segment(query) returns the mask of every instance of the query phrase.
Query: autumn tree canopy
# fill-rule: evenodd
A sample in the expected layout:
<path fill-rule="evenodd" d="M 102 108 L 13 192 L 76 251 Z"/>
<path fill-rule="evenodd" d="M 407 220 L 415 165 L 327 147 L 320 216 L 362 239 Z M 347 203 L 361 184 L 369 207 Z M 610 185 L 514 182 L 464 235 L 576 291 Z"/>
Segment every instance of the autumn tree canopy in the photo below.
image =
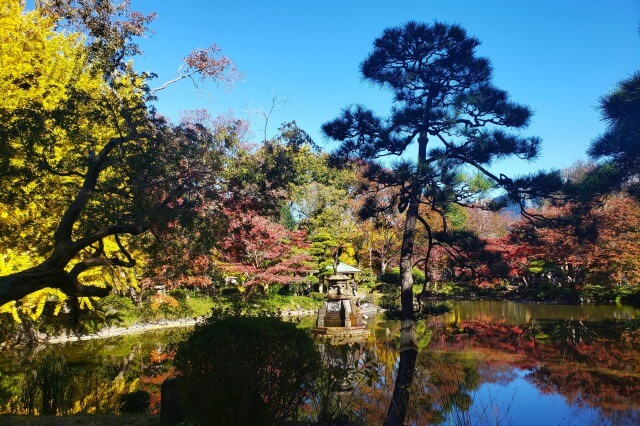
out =
<path fill-rule="evenodd" d="M 587 285 L 613 288 L 624 285 L 637 285 L 640 279 L 640 252 L 637 246 L 637 239 L 640 216 L 640 203 L 630 196 L 616 195 L 608 198 L 603 204 L 585 211 L 580 204 L 567 204 L 558 207 L 548 206 L 541 213 L 549 220 L 545 223 L 533 223 L 523 220 L 513 225 L 505 237 L 490 240 L 488 249 L 500 254 L 506 268 L 499 272 L 506 273 L 495 277 L 508 280 L 524 288 L 546 285 L 577 291 Z"/>
<path fill-rule="evenodd" d="M 54 288 L 73 300 L 82 296 L 104 296 L 110 288 L 84 285 L 81 274 L 96 267 L 113 266 L 132 267 L 135 263 L 125 237 L 143 234 L 163 214 L 179 204 L 197 201 L 197 195 L 210 187 L 216 159 L 208 137 L 198 128 L 174 127 L 155 116 L 149 102 L 152 98 L 147 85 L 149 75 L 134 71 L 129 60 L 140 51 L 133 40 L 145 31 L 146 24 L 153 18 L 129 10 L 127 2 L 120 4 L 93 0 L 38 2 L 34 11 L 25 11 L 21 2 L 3 0 L 0 9 L 1 68 L 0 83 L 3 92 L 9 95 L 0 107 L 0 117 L 4 124 L 0 132 L 0 212 L 2 227 L 0 231 L 4 246 L 14 248 L 2 256 L 21 256 L 24 261 L 19 270 L 0 277 L 0 304 L 15 301 L 46 288 Z M 196 51 L 184 61 L 198 75 L 214 78 L 233 71 L 230 60 Z"/>

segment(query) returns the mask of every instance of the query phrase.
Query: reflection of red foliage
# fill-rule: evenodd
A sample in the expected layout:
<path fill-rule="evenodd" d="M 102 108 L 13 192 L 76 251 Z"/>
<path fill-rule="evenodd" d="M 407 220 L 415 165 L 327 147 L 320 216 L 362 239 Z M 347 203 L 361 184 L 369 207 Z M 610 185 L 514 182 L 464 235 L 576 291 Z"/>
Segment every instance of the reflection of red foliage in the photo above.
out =
<path fill-rule="evenodd" d="M 620 339 L 605 340 L 595 337 L 592 331 L 586 330 L 592 338 L 586 339 L 580 335 L 585 333 L 583 323 L 565 324 L 567 337 L 560 340 L 538 342 L 530 332 L 518 325 L 469 321 L 453 327 L 440 327 L 435 329 L 429 349 L 439 351 L 471 351 L 483 354 L 482 370 L 499 365 L 512 366 L 532 372 L 526 377 L 544 393 L 555 393 L 563 395 L 568 401 L 609 410 L 640 409 L 640 377 L 637 370 L 640 363 L 640 352 L 637 346 Z"/>
<path fill-rule="evenodd" d="M 142 389 L 150 394 L 150 410 L 151 414 L 158 414 L 160 410 L 161 393 L 160 390 L 162 384 L 165 380 L 175 376 L 173 369 L 166 372 L 151 376 L 144 376 L 140 378 L 141 383 L 143 384 Z"/>
<path fill-rule="evenodd" d="M 158 414 L 160 409 L 161 392 L 160 392 L 162 383 L 167 379 L 175 377 L 175 372 L 172 366 L 165 371 L 163 367 L 166 363 L 172 361 L 176 351 L 170 351 L 160 352 L 154 348 L 150 354 L 149 360 L 150 364 L 149 369 L 157 373 L 139 377 L 142 384 L 142 389 L 150 394 L 150 412 L 153 414 Z"/>
<path fill-rule="evenodd" d="M 150 352 L 150 357 L 149 362 L 153 364 L 160 364 L 168 360 L 172 360 L 175 354 L 175 351 L 167 351 L 159 352 L 158 350 L 154 349 Z"/>
<path fill-rule="evenodd" d="M 530 334 L 518 325 L 497 322 L 464 321 L 459 324 L 452 334 L 442 334 L 439 342 L 436 347 L 444 349 L 453 347 L 457 349 L 461 346 L 474 347 L 477 345 L 481 346 L 485 344 L 493 348 L 507 350 L 515 352 L 523 348 L 533 348 L 535 345 L 535 341 Z M 434 347 L 432 337 L 432 344 L 430 348 Z"/>

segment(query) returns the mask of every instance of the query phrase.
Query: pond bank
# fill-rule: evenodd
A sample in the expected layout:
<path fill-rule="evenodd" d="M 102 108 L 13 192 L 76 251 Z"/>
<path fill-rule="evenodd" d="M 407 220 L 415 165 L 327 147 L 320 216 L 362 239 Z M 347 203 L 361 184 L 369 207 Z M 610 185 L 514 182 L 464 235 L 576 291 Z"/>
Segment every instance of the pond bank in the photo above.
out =
<path fill-rule="evenodd" d="M 56 336 L 48 336 L 43 339 L 43 343 L 55 344 L 79 341 L 83 341 L 97 339 L 101 339 L 131 334 L 141 333 L 143 332 L 168 328 L 191 327 L 205 319 L 202 317 L 198 318 L 186 318 L 174 320 L 163 320 L 153 323 L 137 323 L 127 327 L 119 327 L 113 326 L 104 328 L 95 333 L 89 334 L 77 334 L 71 332 Z"/>
<path fill-rule="evenodd" d="M 148 323 L 137 323 L 127 327 L 110 326 L 102 329 L 95 333 L 87 334 L 78 334 L 71 332 L 55 336 L 41 335 L 38 339 L 41 343 L 50 344 L 54 344 L 101 339 L 146 332 L 156 330 L 171 328 L 192 327 L 200 322 L 204 321 L 205 317 L 200 317 L 196 318 L 184 318 L 172 320 L 160 320 L 156 322 Z M 279 313 L 282 318 L 289 318 L 316 315 L 317 310 L 299 309 L 301 310 L 284 311 Z"/>
<path fill-rule="evenodd" d="M 425 296 L 421 296 L 427 301 L 506 301 L 531 304 L 560 304 L 579 305 L 584 303 L 595 304 L 608 304 L 617 303 L 640 306 L 640 285 L 630 285 L 613 288 L 604 287 L 595 285 L 586 285 L 579 289 L 562 287 L 557 285 L 541 285 L 536 287 L 524 288 L 509 286 L 498 288 L 485 288 L 460 286 L 459 288 L 443 288 L 435 290 L 428 290 Z"/>

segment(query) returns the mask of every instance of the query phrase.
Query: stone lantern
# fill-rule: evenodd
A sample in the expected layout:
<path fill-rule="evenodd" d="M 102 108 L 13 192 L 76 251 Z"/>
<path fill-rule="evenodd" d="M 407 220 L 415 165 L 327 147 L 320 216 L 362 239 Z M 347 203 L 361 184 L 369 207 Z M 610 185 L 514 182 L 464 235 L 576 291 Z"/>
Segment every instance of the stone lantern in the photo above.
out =
<path fill-rule="evenodd" d="M 328 283 L 328 291 L 323 304 L 318 313 L 317 326 L 312 329 L 312 333 L 315 335 L 331 337 L 365 337 L 370 333 L 366 329 L 361 317 L 358 314 L 358 308 L 355 303 L 355 299 L 349 293 L 348 276 L 337 273 L 336 268 L 334 268 L 334 274 L 325 279 Z"/>

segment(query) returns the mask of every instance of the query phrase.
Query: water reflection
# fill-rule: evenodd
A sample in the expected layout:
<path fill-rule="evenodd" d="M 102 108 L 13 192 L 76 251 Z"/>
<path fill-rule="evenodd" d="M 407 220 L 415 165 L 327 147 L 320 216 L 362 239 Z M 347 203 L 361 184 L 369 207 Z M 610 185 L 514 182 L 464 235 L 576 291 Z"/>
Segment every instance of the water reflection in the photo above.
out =
<path fill-rule="evenodd" d="M 411 420 L 416 424 L 440 423 L 471 424 L 640 424 L 640 338 L 637 309 L 623 306 L 551 306 L 488 302 L 465 302 L 456 305 L 452 313 L 432 321 L 428 327 L 424 327 L 423 338 L 428 335 L 429 343 L 419 355 L 416 371 L 416 388 Z M 380 320 L 375 326 L 377 339 L 388 334 L 395 324 Z M 379 340 L 373 347 L 380 347 Z"/>
<path fill-rule="evenodd" d="M 35 372 L 44 366 L 51 355 L 64 358 L 64 370 L 58 379 L 64 384 L 63 404 L 59 414 L 73 414 L 86 413 L 93 414 L 118 412 L 121 395 L 139 389 L 147 391 L 151 396 L 151 412 L 159 410 L 160 385 L 166 378 L 171 376 L 171 366 L 172 348 L 178 342 L 184 339 L 188 330 L 184 329 L 173 329 L 99 340 L 93 340 L 56 345 L 36 353 L 27 353 L 1 354 L 0 359 L 0 413 L 27 414 L 30 410 L 28 400 L 35 398 L 41 403 L 41 389 L 29 389 L 30 394 L 25 392 Z M 36 412 L 41 412 L 42 407 L 36 404 Z"/>
<path fill-rule="evenodd" d="M 640 317 L 640 309 L 634 307 L 621 305 L 593 305 L 589 304 L 579 305 L 563 305 L 529 304 L 510 302 L 480 301 L 462 301 L 455 303 L 453 311 L 443 316 L 445 322 L 450 323 L 468 320 L 496 322 L 504 322 L 512 324 L 522 324 L 537 320 L 571 320 L 596 321 L 608 319 L 627 320 L 635 319 Z"/>
<path fill-rule="evenodd" d="M 638 309 L 624 306 L 558 306 L 487 302 L 459 302 L 452 313 L 418 324 L 417 333 L 421 350 L 418 358 L 409 421 L 413 424 L 589 424 L 640 425 L 640 323 Z M 321 347 L 331 376 L 324 376 L 325 391 L 315 395 L 306 408 L 306 418 L 317 418 L 324 409 L 326 416 L 336 419 L 343 415 L 364 424 L 381 424 L 386 414 L 398 361 L 399 323 L 378 316 L 369 320 L 370 337 L 360 345 L 348 347 Z M 64 355 L 74 374 L 87 384 L 96 383 L 95 389 L 108 389 L 119 375 L 129 384 L 138 381 L 137 386 L 151 393 L 152 404 L 159 400 L 159 386 L 171 373 L 171 344 L 183 338 L 184 330 L 168 331 L 96 341 L 80 342 L 57 347 Z M 6 412 L 19 395 L 21 379 L 37 362 L 41 355 L 30 357 L 22 355 L 16 358 L 4 356 L 0 361 L 0 401 Z M 93 410 L 109 411 L 95 402 Z M 85 402 L 85 411 L 91 411 L 90 402 Z M 100 380 L 110 385 L 98 385 Z"/>

